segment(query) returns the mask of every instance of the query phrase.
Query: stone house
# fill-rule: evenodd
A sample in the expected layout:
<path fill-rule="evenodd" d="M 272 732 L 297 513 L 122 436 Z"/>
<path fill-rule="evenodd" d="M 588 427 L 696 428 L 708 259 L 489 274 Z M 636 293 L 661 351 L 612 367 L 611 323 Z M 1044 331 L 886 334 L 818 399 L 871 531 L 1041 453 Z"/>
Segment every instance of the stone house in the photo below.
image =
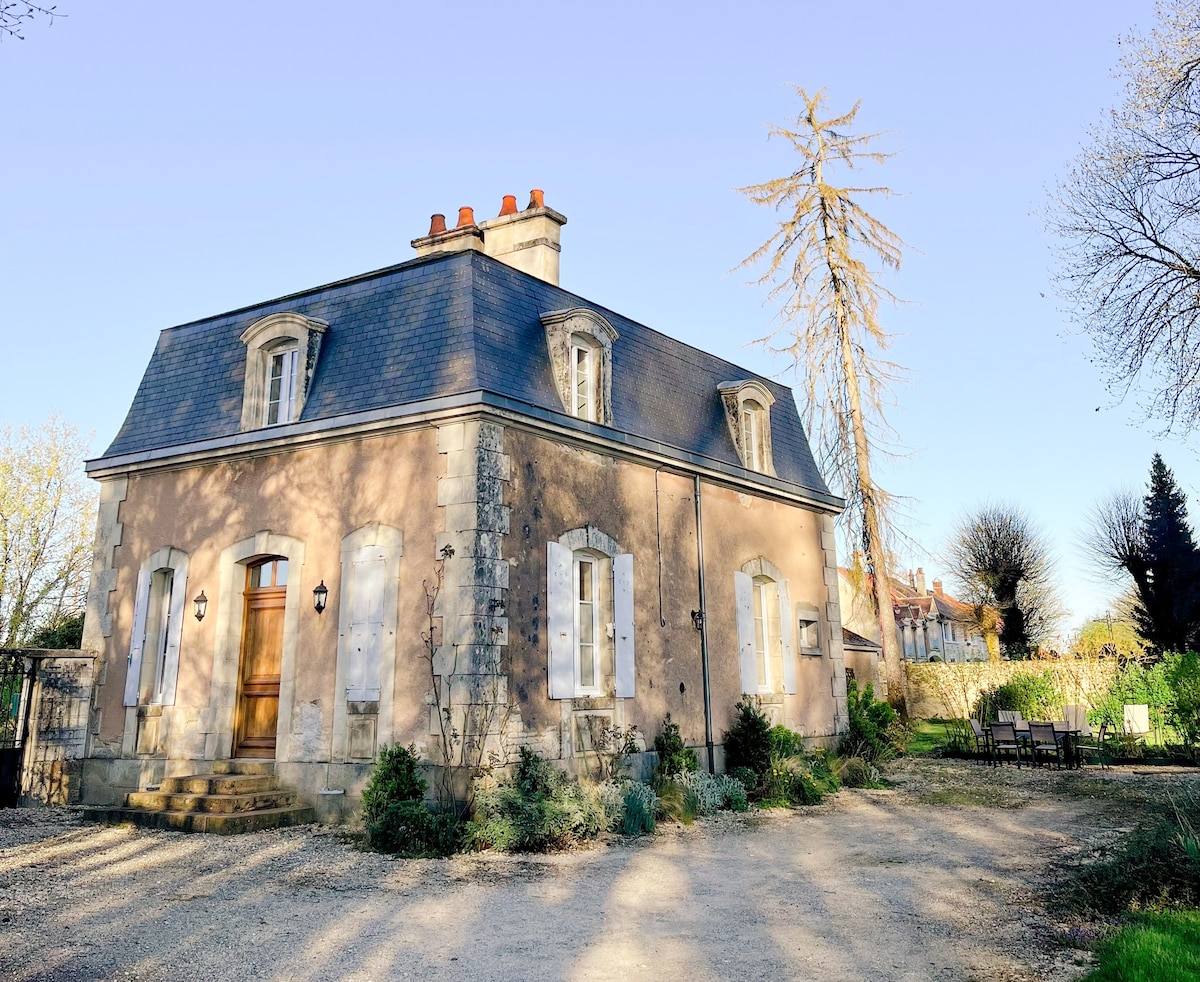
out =
<path fill-rule="evenodd" d="M 894 627 L 902 658 L 914 662 L 940 661 L 945 662 L 985 661 L 999 655 L 998 638 L 995 630 L 983 630 L 973 605 L 960 601 L 946 593 L 941 580 L 935 578 L 928 589 L 924 569 L 890 576 Z M 842 567 L 839 571 L 840 602 L 844 626 L 878 646 L 880 637 L 878 622 L 873 613 L 868 592 L 857 587 L 852 571 Z M 854 672 L 856 678 L 869 680 L 877 660 L 864 649 L 847 647 L 846 663 Z"/>
<path fill-rule="evenodd" d="M 845 727 L 845 687 L 833 523 L 842 503 L 827 488 L 814 462 L 790 390 L 558 287 L 562 217 L 535 192 L 524 211 L 508 196 L 498 217 L 477 223 L 465 208 L 453 230 L 437 215 L 411 261 L 162 331 L 125 422 L 110 447 L 87 467 L 102 489 L 84 646 L 100 656 L 83 780 L 83 800 L 100 804 L 173 775 L 207 772 L 229 758 L 273 758 L 276 776 L 319 806 L 333 789 L 352 802 L 380 745 L 412 742 L 436 764 L 445 722 L 467 743 L 509 758 L 523 744 L 579 770 L 605 729 L 631 729 L 641 750 L 669 712 L 701 755 L 721 767 L 720 738 L 742 693 L 756 694 L 772 718 L 819 740 Z"/>

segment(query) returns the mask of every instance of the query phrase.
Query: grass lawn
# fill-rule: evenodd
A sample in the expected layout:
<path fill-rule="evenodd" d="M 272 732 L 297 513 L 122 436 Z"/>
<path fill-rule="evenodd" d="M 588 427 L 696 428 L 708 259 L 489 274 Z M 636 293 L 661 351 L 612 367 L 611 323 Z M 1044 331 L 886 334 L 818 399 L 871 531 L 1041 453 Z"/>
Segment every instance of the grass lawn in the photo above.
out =
<path fill-rule="evenodd" d="M 911 755 L 918 756 L 930 754 L 947 744 L 949 739 L 948 727 L 942 720 L 917 720 L 910 723 L 911 735 L 905 747 L 905 753 Z"/>
<path fill-rule="evenodd" d="M 1178 911 L 1140 915 L 1134 921 L 1100 944 L 1097 950 L 1097 968 L 1082 982 L 1197 982 L 1200 978 L 1200 910 Z"/>

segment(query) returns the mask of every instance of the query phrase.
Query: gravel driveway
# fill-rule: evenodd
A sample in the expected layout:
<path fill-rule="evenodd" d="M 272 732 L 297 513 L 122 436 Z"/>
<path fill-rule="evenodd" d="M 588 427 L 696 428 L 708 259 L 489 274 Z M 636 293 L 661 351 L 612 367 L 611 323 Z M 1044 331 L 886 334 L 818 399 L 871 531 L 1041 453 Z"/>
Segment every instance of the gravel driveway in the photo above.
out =
<path fill-rule="evenodd" d="M 342 831 L 313 826 L 227 838 L 87 825 L 58 809 L 0 811 L 0 979 L 32 980 L 391 979 L 591 979 L 1050 980 L 1077 978 L 1079 953 L 1054 943 L 1055 929 L 1038 898 L 1061 866 L 1087 854 L 1129 820 L 1128 792 L 1198 783 L 1194 775 L 1098 777 L 990 769 L 957 762 L 916 760 L 895 769 L 895 789 L 843 792 L 819 808 L 719 816 L 637 841 L 547 857 L 468 856 L 447 860 L 399 860 L 357 851 Z"/>

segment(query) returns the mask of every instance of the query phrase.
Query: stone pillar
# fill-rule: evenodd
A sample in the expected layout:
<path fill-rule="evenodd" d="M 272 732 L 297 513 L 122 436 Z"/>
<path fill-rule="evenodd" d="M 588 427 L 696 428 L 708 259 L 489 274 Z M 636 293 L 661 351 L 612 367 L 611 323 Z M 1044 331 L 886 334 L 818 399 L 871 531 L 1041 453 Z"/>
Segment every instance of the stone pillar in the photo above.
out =
<path fill-rule="evenodd" d="M 508 703 L 507 678 L 502 665 L 508 638 L 508 620 L 505 602 L 510 565 L 503 557 L 502 542 L 509 531 L 510 509 L 503 503 L 504 489 L 509 480 L 510 458 L 504 452 L 504 426 L 472 419 L 438 427 L 438 451 L 446 457 L 446 473 L 438 482 L 438 504 L 444 517 L 444 531 L 437 536 L 437 560 L 444 560 L 444 578 L 433 614 L 440 619 L 440 634 L 434 660 L 437 691 L 430 693 L 430 736 L 441 737 L 441 714 L 449 707 L 454 728 L 468 741 L 482 741 L 487 751 L 500 751 L 500 737 Z"/>
<path fill-rule="evenodd" d="M 834 702 L 834 734 L 843 734 L 848 727 L 848 713 L 845 665 L 839 597 L 839 579 L 836 550 L 835 518 L 830 515 L 821 515 L 820 544 L 824 567 L 824 579 L 827 596 L 825 607 L 825 635 L 829 640 L 829 650 L 832 670 L 830 674 L 831 689 Z"/>

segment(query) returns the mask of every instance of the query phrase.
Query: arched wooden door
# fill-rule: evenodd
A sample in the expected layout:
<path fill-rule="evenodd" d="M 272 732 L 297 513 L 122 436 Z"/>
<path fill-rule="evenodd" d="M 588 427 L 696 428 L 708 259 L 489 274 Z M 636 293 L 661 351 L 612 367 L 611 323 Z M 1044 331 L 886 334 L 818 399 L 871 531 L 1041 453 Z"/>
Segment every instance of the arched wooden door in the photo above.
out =
<path fill-rule="evenodd" d="M 247 570 L 244 619 L 240 664 L 235 756 L 244 757 L 275 758 L 279 709 L 279 698 L 288 561 L 280 556 L 254 562 Z"/>

